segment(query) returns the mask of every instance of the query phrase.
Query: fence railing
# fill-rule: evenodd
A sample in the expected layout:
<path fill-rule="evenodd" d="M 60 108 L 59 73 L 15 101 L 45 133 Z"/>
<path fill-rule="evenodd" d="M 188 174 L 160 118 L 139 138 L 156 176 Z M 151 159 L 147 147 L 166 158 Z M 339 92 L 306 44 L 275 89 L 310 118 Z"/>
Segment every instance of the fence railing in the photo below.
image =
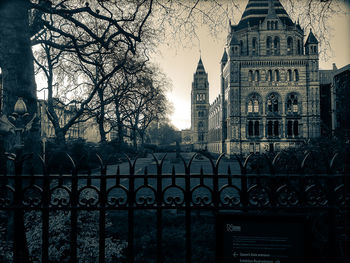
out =
<path fill-rule="evenodd" d="M 189 160 L 182 159 L 184 173 L 177 174 L 175 165 L 167 172 L 163 170 L 163 165 L 167 160 L 165 155 L 161 160 L 154 157 L 153 165 L 156 169 L 150 174 L 147 167 L 141 174 L 136 174 L 135 168 L 138 160 L 126 159 L 129 172 L 121 175 L 119 166 L 115 166 L 115 171 L 110 171 L 99 156 L 96 157 L 100 166 L 99 170 L 86 169 L 83 174 L 69 155 L 65 153 L 65 163 L 71 166 L 55 168 L 37 156 L 30 159 L 12 156 L 14 164 L 13 173 L 0 175 L 0 210 L 9 215 L 13 213 L 6 222 L 8 231 L 13 233 L 13 262 L 22 262 L 27 255 L 23 248 L 26 244 L 23 214 L 34 211 L 41 214 L 41 262 L 49 262 L 50 232 L 50 214 L 59 211 L 66 211 L 70 212 L 69 262 L 78 262 L 78 231 L 79 227 L 78 216 L 81 211 L 98 211 L 98 232 L 99 262 L 106 262 L 106 218 L 111 211 L 124 211 L 127 215 L 127 262 L 134 262 L 135 254 L 134 246 L 135 240 L 135 211 L 145 210 L 152 211 L 156 217 L 156 252 L 157 262 L 164 262 L 163 242 L 164 210 L 183 211 L 185 222 L 185 262 L 192 262 L 191 221 L 193 211 L 210 211 L 214 214 L 223 210 L 246 213 L 250 211 L 304 213 L 315 217 L 325 213 L 327 218 L 323 235 L 326 249 L 315 256 L 314 262 L 345 262 L 349 253 L 345 247 L 349 246 L 350 198 L 350 176 L 342 156 L 335 154 L 325 162 L 315 159 L 310 152 L 300 157 L 280 154 L 275 156 L 251 155 L 244 159 L 238 156 L 232 160 L 226 160 L 222 154 L 216 161 L 210 158 L 206 161 L 201 160 L 197 167 L 205 165 L 210 167 L 211 173 L 204 173 L 203 166 L 197 171 L 193 171 L 194 164 L 199 162 L 195 154 Z M 226 173 L 220 173 L 219 166 L 233 163 L 239 168 L 240 173 L 231 173 L 232 169 L 229 165 Z M 88 158 L 84 162 L 89 163 Z"/>

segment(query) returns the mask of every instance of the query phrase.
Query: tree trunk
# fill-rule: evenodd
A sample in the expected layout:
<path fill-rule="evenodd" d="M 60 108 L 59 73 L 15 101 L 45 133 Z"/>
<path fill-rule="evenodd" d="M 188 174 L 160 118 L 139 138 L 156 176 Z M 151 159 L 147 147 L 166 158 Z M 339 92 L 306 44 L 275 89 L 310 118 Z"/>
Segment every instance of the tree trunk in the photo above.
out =
<path fill-rule="evenodd" d="M 103 93 L 103 89 L 99 88 L 101 89 L 98 89 L 98 94 L 101 106 L 100 108 L 100 112 L 98 113 L 97 120 L 99 129 L 100 137 L 100 143 L 105 143 L 106 141 L 106 132 L 104 128 L 105 110 L 104 100 Z"/>
<path fill-rule="evenodd" d="M 3 104 L 2 113 L 8 116 L 13 113 L 15 104 L 19 97 L 22 97 L 27 106 L 28 112 L 32 118 L 37 112 L 37 106 L 36 87 L 34 75 L 33 57 L 30 40 L 30 36 L 28 20 L 28 2 L 21 0 L 6 0 L 1 2 L 0 7 L 0 66 L 2 70 L 3 84 Z M 24 138 L 24 152 L 40 152 L 40 137 L 38 121 L 33 123 L 31 131 L 26 134 Z"/>
<path fill-rule="evenodd" d="M 21 96 L 26 104 L 31 119 L 37 112 L 37 108 L 36 87 L 34 75 L 33 56 L 31 48 L 28 18 L 28 1 L 20 0 L 1 0 L 0 5 L 0 66 L 2 70 L 3 84 L 2 113 L 8 116 L 13 113 L 15 103 Z M 13 236 L 15 252 L 14 257 L 14 262 L 29 262 L 28 250 L 26 240 L 23 222 L 23 213 L 19 210 L 15 217 L 16 220 L 9 218 L 9 229 L 14 228 Z M 24 153 L 29 152 L 40 153 L 40 134 L 37 118 L 32 125 L 31 130 L 23 134 L 24 148 Z M 15 152 L 15 149 L 10 149 L 14 146 L 6 145 L 10 148 L 6 151 Z M 4 140 L 9 141 L 13 135 L 10 135 Z M 28 167 L 24 167 L 25 173 Z"/>
<path fill-rule="evenodd" d="M 121 146 L 124 142 L 124 136 L 123 127 L 123 123 L 121 119 L 121 115 L 119 111 L 119 106 L 116 102 L 115 111 L 117 123 L 118 135 L 117 141 L 118 139 L 118 145 Z"/>

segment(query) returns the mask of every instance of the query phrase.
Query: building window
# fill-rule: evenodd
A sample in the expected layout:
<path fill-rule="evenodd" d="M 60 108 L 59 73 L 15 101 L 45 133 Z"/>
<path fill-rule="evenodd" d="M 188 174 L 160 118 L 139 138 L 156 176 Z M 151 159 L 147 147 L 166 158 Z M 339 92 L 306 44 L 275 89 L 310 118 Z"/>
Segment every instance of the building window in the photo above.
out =
<path fill-rule="evenodd" d="M 278 106 L 279 102 L 278 99 L 275 94 L 271 94 L 268 98 L 267 103 L 267 108 L 268 112 L 274 113 L 278 113 L 279 108 Z"/>
<path fill-rule="evenodd" d="M 294 79 L 297 83 L 299 80 L 299 74 L 297 69 L 295 69 L 294 72 Z"/>
<path fill-rule="evenodd" d="M 272 40 L 270 36 L 268 38 L 267 36 L 266 45 L 266 55 L 271 55 L 271 50 Z"/>
<path fill-rule="evenodd" d="M 275 75 L 274 80 L 276 81 L 280 81 L 280 78 L 279 71 L 277 70 L 274 71 Z"/>
<path fill-rule="evenodd" d="M 287 113 L 298 113 L 299 109 L 298 104 L 298 100 L 297 95 L 293 94 L 290 94 L 287 98 Z"/>
<path fill-rule="evenodd" d="M 259 132 L 260 134 L 259 129 L 259 121 L 255 121 L 254 124 L 254 134 L 255 136 L 259 136 Z"/>
<path fill-rule="evenodd" d="M 260 81 L 260 75 L 259 70 L 256 70 L 255 73 L 255 79 L 256 81 Z"/>
<path fill-rule="evenodd" d="M 279 22 L 275 21 L 275 28 L 277 31 L 278 27 L 278 23 Z"/>
<path fill-rule="evenodd" d="M 248 124 L 248 136 L 253 136 L 253 121 L 249 121 Z"/>
<path fill-rule="evenodd" d="M 292 121 L 288 121 L 287 126 L 287 136 L 292 136 L 293 130 L 293 122 Z"/>
<path fill-rule="evenodd" d="M 298 121 L 294 121 L 294 126 L 293 124 L 294 128 L 293 126 L 294 136 L 298 136 L 299 134 L 298 125 L 299 127 Z"/>
<path fill-rule="evenodd" d="M 203 124 L 204 123 L 200 122 L 198 124 L 198 130 L 201 131 L 203 130 Z"/>
<path fill-rule="evenodd" d="M 253 111 L 253 102 L 250 100 L 249 99 L 248 106 L 248 113 L 252 113 Z"/>
<path fill-rule="evenodd" d="M 254 113 L 258 113 L 259 111 L 259 103 L 257 99 L 255 98 L 253 102 L 254 109 L 253 107 Z"/>
<path fill-rule="evenodd" d="M 257 53 L 257 41 L 255 37 L 252 39 L 252 55 L 256 55 Z"/>
<path fill-rule="evenodd" d="M 288 80 L 289 82 L 292 81 L 292 70 L 290 69 L 288 69 Z"/>
<path fill-rule="evenodd" d="M 279 122 L 278 121 L 274 121 L 274 134 L 275 136 L 279 136 Z"/>
<path fill-rule="evenodd" d="M 244 50 L 243 52 L 244 48 L 244 45 L 242 39 L 240 42 L 240 54 L 243 55 L 243 54 Z"/>
<path fill-rule="evenodd" d="M 271 28 L 271 22 L 269 21 L 267 21 L 267 30 L 270 30 Z"/>
<path fill-rule="evenodd" d="M 273 78 L 272 74 L 272 70 L 268 70 L 267 79 L 269 82 L 272 82 Z"/>
<path fill-rule="evenodd" d="M 298 47 L 297 45 L 297 49 L 298 55 L 301 55 L 302 53 L 301 42 L 299 39 L 297 42 Z"/>
<path fill-rule="evenodd" d="M 272 136 L 273 135 L 272 131 L 273 129 L 272 128 L 273 126 L 272 121 L 268 121 L 268 129 L 267 130 L 268 136 Z"/>
<path fill-rule="evenodd" d="M 275 37 L 274 40 L 274 55 L 280 55 L 280 41 L 279 37 Z"/>
<path fill-rule="evenodd" d="M 249 81 L 253 81 L 254 79 L 253 73 L 252 70 L 249 70 L 249 74 L 248 72 L 249 77 Z"/>
<path fill-rule="evenodd" d="M 259 101 L 257 96 L 255 95 L 252 96 L 248 99 L 247 110 L 248 113 L 259 113 Z"/>
<path fill-rule="evenodd" d="M 293 53 L 293 41 L 292 37 L 288 37 L 287 42 L 287 53 L 288 55 L 292 55 Z"/>

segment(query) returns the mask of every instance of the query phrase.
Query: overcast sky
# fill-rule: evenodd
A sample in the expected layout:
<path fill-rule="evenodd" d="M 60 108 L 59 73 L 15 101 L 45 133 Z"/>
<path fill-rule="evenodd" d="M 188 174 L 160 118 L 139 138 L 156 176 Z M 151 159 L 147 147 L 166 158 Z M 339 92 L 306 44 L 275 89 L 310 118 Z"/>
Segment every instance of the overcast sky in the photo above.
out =
<path fill-rule="evenodd" d="M 173 87 L 171 92 L 168 93 L 168 99 L 174 104 L 174 110 L 171 116 L 171 122 L 179 129 L 185 129 L 190 128 L 191 122 L 191 115 L 190 98 L 193 75 L 196 69 L 200 55 L 201 55 L 204 66 L 208 74 L 209 82 L 210 103 L 219 95 L 220 77 L 220 60 L 222 55 L 228 30 L 223 28 L 222 32 L 213 37 L 205 26 L 202 26 L 198 32 L 198 39 L 193 39 L 191 48 L 183 48 L 175 44 L 164 43 L 160 45 L 156 54 L 152 56 L 154 62 L 158 63 L 160 67 L 172 82 Z M 337 67 L 339 68 L 350 63 L 350 18 L 349 9 L 347 9 L 347 15 L 337 16 L 333 18 L 329 21 L 329 25 L 334 29 L 331 44 L 333 51 L 328 53 L 331 58 L 326 61 L 320 59 L 320 69 L 332 69 L 332 63 L 336 63 Z M 306 37 L 309 32 L 308 27 L 305 31 Z M 243 11 L 247 1 L 243 2 Z M 237 14 L 239 20 L 242 14 Z M 237 22 L 237 18 L 232 21 Z"/>

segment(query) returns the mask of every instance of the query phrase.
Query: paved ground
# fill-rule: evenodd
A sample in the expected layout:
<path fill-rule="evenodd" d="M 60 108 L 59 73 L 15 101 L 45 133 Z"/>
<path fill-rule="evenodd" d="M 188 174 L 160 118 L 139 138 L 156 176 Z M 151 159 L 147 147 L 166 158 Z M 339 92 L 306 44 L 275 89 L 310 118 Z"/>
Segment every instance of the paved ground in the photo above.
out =
<path fill-rule="evenodd" d="M 176 153 L 168 153 L 164 161 L 163 166 L 163 174 L 172 174 L 172 168 L 174 167 L 176 174 L 183 174 L 185 171 L 183 162 L 180 158 L 176 158 Z M 136 175 L 142 175 L 145 171 L 146 166 L 148 174 L 156 174 L 156 162 L 150 153 L 146 158 L 141 158 L 137 159 L 136 163 L 135 172 Z M 200 157 L 193 160 L 191 167 L 191 174 L 199 174 L 202 167 L 204 174 L 212 174 L 212 167 L 209 160 L 204 157 Z M 225 158 L 221 160 L 219 167 L 219 174 L 227 174 L 228 166 L 230 166 L 231 172 L 233 174 L 239 174 L 240 170 L 239 166 L 236 160 L 229 160 Z M 115 174 L 118 166 L 121 174 L 129 174 L 129 166 L 128 162 L 124 162 L 117 165 L 109 165 L 107 170 L 107 174 Z M 188 163 L 190 159 L 195 153 L 181 153 L 181 155 L 185 160 Z M 164 155 L 164 153 L 158 153 L 154 155 L 160 160 Z M 213 160 L 214 164 L 217 161 Z"/>

